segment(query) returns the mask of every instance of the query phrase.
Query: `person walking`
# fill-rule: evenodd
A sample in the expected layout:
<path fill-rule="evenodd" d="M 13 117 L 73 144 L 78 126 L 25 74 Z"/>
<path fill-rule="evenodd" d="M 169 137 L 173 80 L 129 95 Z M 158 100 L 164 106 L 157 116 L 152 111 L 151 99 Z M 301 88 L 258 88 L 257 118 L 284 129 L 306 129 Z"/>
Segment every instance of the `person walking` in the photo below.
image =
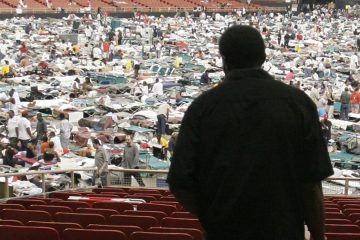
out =
<path fill-rule="evenodd" d="M 7 138 L 8 136 L 10 146 L 14 148 L 18 148 L 18 146 L 19 128 L 18 129 L 20 119 L 17 115 L 16 117 L 13 110 L 11 110 L 8 112 L 9 118 L 7 124 Z"/>
<path fill-rule="evenodd" d="M 20 139 L 21 146 L 20 150 L 23 151 L 25 151 L 27 147 L 28 144 L 33 137 L 34 139 L 34 137 L 31 132 L 31 128 L 30 130 L 31 125 L 30 121 L 27 119 L 28 113 L 27 111 L 23 111 L 22 113 L 22 117 L 20 119 L 18 123 L 19 141 Z"/>
<path fill-rule="evenodd" d="M 340 113 L 340 119 L 343 120 L 348 120 L 349 118 L 348 116 L 350 108 L 350 104 L 351 96 L 347 87 L 346 87 L 342 93 L 340 99 L 341 104 Z"/>
<path fill-rule="evenodd" d="M 304 240 L 304 224 L 305 222 L 314 240 L 324 240 L 324 211 L 321 181 L 334 173 L 322 134 L 316 106 L 304 92 L 278 81 L 261 68 L 266 58 L 264 41 L 257 30 L 249 26 L 236 25 L 227 29 L 221 37 L 219 44 L 220 54 L 223 59 L 223 67 L 226 79 L 217 87 L 207 91 L 193 101 L 184 116 L 167 180 L 171 191 L 184 208 L 197 216 L 205 231 L 207 240 L 232 240 L 236 239 L 247 240 Z"/>
<path fill-rule="evenodd" d="M 62 148 L 64 149 L 69 147 L 69 144 L 71 133 L 73 127 L 71 123 L 70 123 L 68 119 L 66 119 L 64 113 L 60 113 L 60 121 L 61 119 L 60 128 L 60 137 Z"/>
<path fill-rule="evenodd" d="M 127 135 L 126 138 L 126 144 L 124 148 L 123 160 L 122 165 L 125 169 L 139 169 L 139 152 L 138 148 L 132 141 L 131 135 Z M 137 172 L 125 172 L 124 175 L 124 184 L 127 185 L 131 185 L 131 177 L 134 176 L 140 187 L 145 187 L 145 185 L 139 173 Z"/>
<path fill-rule="evenodd" d="M 95 178 L 100 178 L 101 183 L 102 187 L 108 186 L 107 185 L 108 171 L 109 155 L 107 151 L 102 147 L 100 141 L 97 139 L 92 140 L 93 146 L 96 150 L 95 157 L 95 165 L 97 168 L 97 170 L 95 174 Z"/>

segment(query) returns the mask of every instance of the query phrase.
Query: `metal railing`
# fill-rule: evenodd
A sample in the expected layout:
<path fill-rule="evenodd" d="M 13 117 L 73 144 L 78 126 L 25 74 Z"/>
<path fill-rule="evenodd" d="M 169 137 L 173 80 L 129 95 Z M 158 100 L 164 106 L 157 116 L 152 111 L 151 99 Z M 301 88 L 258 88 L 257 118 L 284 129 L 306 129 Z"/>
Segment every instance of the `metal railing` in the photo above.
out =
<path fill-rule="evenodd" d="M 116 186 L 137 187 L 136 179 L 132 179 L 132 183 L 124 184 L 123 173 L 140 173 L 145 183 L 146 187 L 153 188 L 168 188 L 166 181 L 168 170 L 159 170 L 135 169 L 109 168 L 109 172 L 107 181 L 109 186 Z M 95 171 L 97 168 L 75 168 L 73 169 L 52 170 L 46 171 L 36 171 L 17 173 L 4 173 L 0 174 L 0 177 L 5 178 L 4 189 L 4 193 L 1 194 L 6 198 L 12 197 L 9 190 L 9 177 L 16 177 L 34 175 L 40 176 L 41 182 L 42 194 L 46 194 L 46 174 L 69 174 L 71 182 L 69 190 L 79 189 L 75 182 L 75 176 L 76 172 L 84 172 Z M 360 196 L 360 178 L 349 178 L 343 177 L 341 178 L 329 178 L 323 181 L 323 190 L 325 195 L 333 195 Z M 94 185 L 88 185 L 89 189 L 94 187 Z"/>

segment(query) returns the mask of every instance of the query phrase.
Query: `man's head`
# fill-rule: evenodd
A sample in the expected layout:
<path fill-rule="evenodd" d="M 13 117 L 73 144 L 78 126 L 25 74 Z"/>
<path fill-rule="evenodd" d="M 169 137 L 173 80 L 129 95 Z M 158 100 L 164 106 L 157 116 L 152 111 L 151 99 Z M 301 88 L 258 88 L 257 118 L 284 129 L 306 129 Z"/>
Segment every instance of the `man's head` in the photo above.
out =
<path fill-rule="evenodd" d="M 9 110 L 8 114 L 9 116 L 9 118 L 13 118 L 14 116 L 15 115 L 13 110 Z"/>
<path fill-rule="evenodd" d="M 127 135 L 125 139 L 126 144 L 129 146 L 132 144 L 132 139 L 130 135 Z"/>
<path fill-rule="evenodd" d="M 260 34 L 254 27 L 236 25 L 229 28 L 225 31 L 221 37 L 219 45 L 219 50 L 221 55 L 223 59 L 223 65 L 225 73 L 231 70 L 236 69 L 255 68 L 259 68 L 264 62 L 266 58 L 265 49 L 265 45 L 263 40 Z"/>
<path fill-rule="evenodd" d="M 43 119 L 43 117 L 41 113 L 37 113 L 37 119 L 38 121 L 42 121 Z"/>
<path fill-rule="evenodd" d="M 50 140 L 51 138 L 55 137 L 55 132 L 50 132 L 49 135 Z"/>
<path fill-rule="evenodd" d="M 22 115 L 22 117 L 26 118 L 28 116 L 28 112 L 26 111 L 27 110 L 23 111 L 21 115 Z"/>
<path fill-rule="evenodd" d="M 92 140 L 93 146 L 96 150 L 97 149 L 101 146 L 100 141 L 98 139 L 94 139 Z"/>

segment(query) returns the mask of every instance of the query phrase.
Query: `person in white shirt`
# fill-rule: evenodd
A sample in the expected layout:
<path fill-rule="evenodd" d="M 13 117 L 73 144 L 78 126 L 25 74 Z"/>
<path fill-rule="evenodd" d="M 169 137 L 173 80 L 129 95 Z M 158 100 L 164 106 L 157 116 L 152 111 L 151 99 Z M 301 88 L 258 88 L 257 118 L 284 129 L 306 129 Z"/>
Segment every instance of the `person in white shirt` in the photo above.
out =
<path fill-rule="evenodd" d="M 61 113 L 60 116 L 61 123 L 60 124 L 60 137 L 62 148 L 68 148 L 70 139 L 71 132 L 73 127 L 71 123 L 66 119 L 64 113 Z"/>
<path fill-rule="evenodd" d="M 358 57 L 355 51 L 354 54 L 351 56 L 350 61 L 350 68 L 352 71 L 356 71 L 359 66 Z"/>
<path fill-rule="evenodd" d="M 158 118 L 157 125 L 157 134 L 160 136 L 165 134 L 166 132 L 166 125 L 169 114 L 169 113 L 171 110 L 171 109 L 170 105 L 166 103 L 162 103 L 158 108 L 157 115 L 157 120 Z"/>
<path fill-rule="evenodd" d="M 28 144 L 30 140 L 34 137 L 31 132 L 31 125 L 29 120 L 27 119 L 28 113 L 27 111 L 23 111 L 22 113 L 22 117 L 20 118 L 18 127 L 19 135 L 18 139 L 19 138 L 21 145 L 21 150 L 24 151 L 25 151 Z"/>
<path fill-rule="evenodd" d="M 102 58 L 102 51 L 100 47 L 96 46 L 95 46 L 92 51 L 93 57 L 93 61 L 98 60 Z"/>
<path fill-rule="evenodd" d="M 13 111 L 15 116 L 19 115 L 18 114 L 18 108 L 15 102 L 15 99 L 14 98 L 10 98 L 9 101 L 4 104 L 6 112 L 7 111 L 11 111 L 9 110 Z"/>
<path fill-rule="evenodd" d="M 149 90 L 148 85 L 146 81 L 144 81 L 142 85 L 141 87 L 140 85 L 141 91 L 143 96 L 148 96 L 149 94 Z"/>
<path fill-rule="evenodd" d="M 49 141 L 50 141 L 54 143 L 54 150 L 60 155 L 64 154 L 63 153 L 63 148 L 61 144 L 61 141 L 59 137 L 55 135 L 55 132 L 50 132 L 49 135 Z"/>
<path fill-rule="evenodd" d="M 157 96 L 162 96 L 163 94 L 163 85 L 159 80 L 158 78 L 157 78 L 154 85 L 153 84 L 152 93 Z"/>
<path fill-rule="evenodd" d="M 19 134 L 19 130 L 18 128 L 20 117 L 14 115 L 14 113 L 11 109 L 8 113 L 9 117 L 7 124 L 7 136 L 10 142 L 10 145 L 15 148 L 17 148 L 18 138 Z"/>

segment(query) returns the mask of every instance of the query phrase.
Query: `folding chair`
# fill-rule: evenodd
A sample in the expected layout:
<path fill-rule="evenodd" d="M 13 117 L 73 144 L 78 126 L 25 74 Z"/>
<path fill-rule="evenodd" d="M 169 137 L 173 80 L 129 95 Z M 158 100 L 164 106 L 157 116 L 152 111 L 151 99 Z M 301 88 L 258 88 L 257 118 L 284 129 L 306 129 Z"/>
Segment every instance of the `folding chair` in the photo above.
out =
<path fill-rule="evenodd" d="M 195 219 L 179 218 L 167 217 L 161 220 L 161 226 L 165 227 L 178 228 L 192 228 L 200 230 L 202 232 L 204 232 L 204 230 L 201 225 L 199 221 L 200 220 Z"/>
<path fill-rule="evenodd" d="M 176 207 L 175 207 L 171 205 L 159 204 L 149 203 L 145 203 L 143 204 L 139 204 L 137 207 L 138 210 L 153 211 L 160 211 L 164 212 L 168 215 L 171 215 L 171 213 L 177 211 Z"/>
<path fill-rule="evenodd" d="M 111 209 L 107 209 L 93 208 L 78 208 L 76 211 L 76 213 L 82 213 L 95 214 L 99 214 L 103 216 L 104 216 L 105 220 L 108 221 L 111 215 L 115 215 L 119 214 L 119 212 L 115 210 Z"/>
<path fill-rule="evenodd" d="M 80 229 L 82 228 L 81 225 L 80 225 L 76 223 L 71 223 L 53 222 L 47 222 L 35 221 L 31 221 L 27 223 L 27 227 L 28 226 L 47 227 L 55 229 L 58 233 L 60 237 L 60 239 L 63 239 L 63 233 L 65 229 L 70 228 L 76 229 Z"/>
<path fill-rule="evenodd" d="M 106 222 L 105 217 L 99 214 L 94 214 L 76 213 L 56 213 L 54 217 L 55 221 L 58 222 L 62 222 L 77 223 L 81 225 L 81 226 L 85 228 L 86 227 L 90 224 L 105 224 Z"/>
<path fill-rule="evenodd" d="M 115 225 L 131 225 L 138 226 L 145 230 L 151 227 L 155 226 L 159 226 L 159 223 L 155 217 L 147 216 L 141 216 L 123 215 L 112 215 L 109 220 L 110 224 Z"/>
<path fill-rule="evenodd" d="M 175 233 L 184 233 L 188 234 L 192 236 L 194 240 L 203 240 L 204 237 L 202 232 L 201 231 L 197 229 L 187 228 L 176 228 L 158 227 L 151 227 L 151 228 L 146 231 L 149 232 L 158 232 Z"/>
<path fill-rule="evenodd" d="M 60 240 L 59 235 L 55 229 L 51 228 L 44 227 L 22 226 L 0 226 L 0 233 L 1 239 L 8 240 L 25 240 L 23 239 L 30 240 Z"/>
<path fill-rule="evenodd" d="M 126 210 L 133 210 L 134 208 L 132 204 L 124 202 L 117 202 L 107 201 L 103 201 L 101 202 L 97 202 L 93 204 L 93 208 L 110 209 L 112 209 L 117 211 L 120 213 Z"/>
<path fill-rule="evenodd" d="M 101 239 L 106 240 L 126 240 L 126 236 L 123 232 L 114 230 L 107 230 L 87 229 L 66 229 L 63 233 L 63 240 L 97 240 Z"/>
<path fill-rule="evenodd" d="M 29 221 L 52 221 L 52 218 L 50 214 L 44 211 L 30 210 L 9 209 L 8 209 L 5 209 L 1 211 L 1 218 L 5 220 L 16 220 L 20 221 L 24 224 L 25 224 Z"/>
<path fill-rule="evenodd" d="M 143 231 L 139 226 L 121 225 L 107 225 L 95 224 L 91 224 L 86 228 L 90 229 L 94 229 L 111 230 L 117 230 L 122 232 L 129 238 L 132 233 L 134 232 Z"/>
<path fill-rule="evenodd" d="M 136 210 L 138 211 L 132 210 L 127 210 L 122 213 L 124 215 L 131 215 L 146 216 L 150 216 L 155 217 L 160 223 L 161 219 L 162 219 L 167 216 L 166 213 L 158 211 L 146 211 Z"/>
<path fill-rule="evenodd" d="M 19 204 L 10 204 L 4 203 L 6 204 L 0 204 L 0 211 L 4 209 L 17 209 L 24 210 L 26 209 L 23 205 Z"/>
<path fill-rule="evenodd" d="M 65 206 L 69 207 L 74 211 L 76 211 L 77 208 L 89 208 L 91 207 L 89 203 L 85 202 L 77 201 L 53 201 L 55 202 L 51 202 L 50 205 L 57 206 Z"/>
<path fill-rule="evenodd" d="M 24 206 L 27 210 L 30 205 L 44 205 L 48 204 L 44 201 L 39 200 L 23 199 L 10 199 L 5 203 L 14 204 L 19 204 L 23 206 Z"/>
<path fill-rule="evenodd" d="M 360 238 L 360 234 L 356 233 L 326 233 L 327 240 L 359 240 Z"/>
<path fill-rule="evenodd" d="M 17 226 L 21 226 L 25 225 L 20 221 L 16 220 L 0 220 L 0 225 L 8 225 Z"/>
<path fill-rule="evenodd" d="M 62 206 L 43 205 L 31 205 L 29 208 L 29 210 L 36 210 L 48 212 L 52 217 L 57 213 L 60 212 L 65 212 L 72 213 L 73 211 L 70 207 Z"/>
<path fill-rule="evenodd" d="M 360 227 L 356 225 L 347 225 L 329 224 L 325 224 L 325 232 L 328 233 L 360 233 Z"/>
<path fill-rule="evenodd" d="M 149 232 L 136 232 L 132 234 L 131 235 L 129 240 L 193 240 L 193 238 L 191 235 L 184 233 L 177 233 Z"/>

